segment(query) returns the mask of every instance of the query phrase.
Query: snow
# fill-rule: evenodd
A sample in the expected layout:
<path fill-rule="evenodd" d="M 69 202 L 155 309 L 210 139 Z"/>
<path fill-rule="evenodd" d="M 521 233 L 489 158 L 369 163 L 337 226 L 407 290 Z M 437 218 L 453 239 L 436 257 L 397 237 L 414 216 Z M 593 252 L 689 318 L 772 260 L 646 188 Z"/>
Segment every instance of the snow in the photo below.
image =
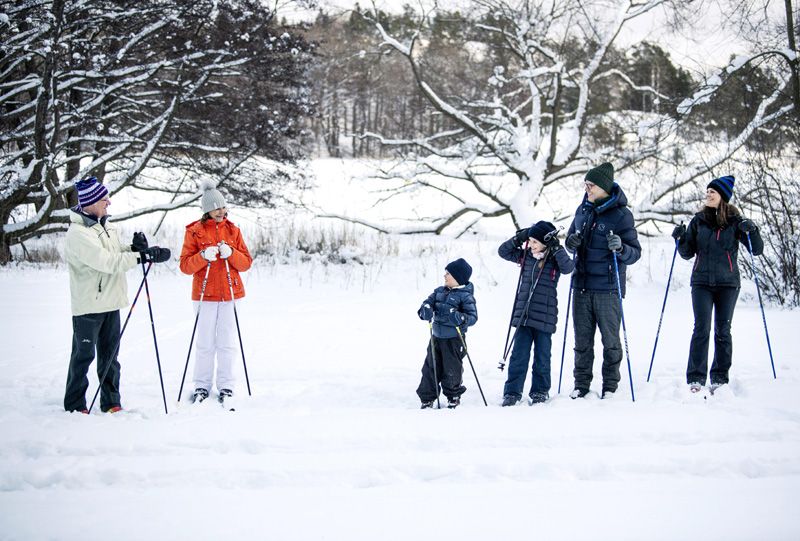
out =
<path fill-rule="evenodd" d="M 584 400 L 571 401 L 572 333 L 568 333 L 561 395 L 557 391 L 568 282 L 562 281 L 559 294 L 561 318 L 553 343 L 551 401 L 540 406 L 499 407 L 505 375 L 497 370 L 519 269 L 496 256 L 497 245 L 513 232 L 509 221 L 497 220 L 471 238 L 389 237 L 395 248 L 368 254 L 383 236 L 364 234 L 361 247 L 345 246 L 340 254 L 365 254 L 347 265 L 331 265 L 313 257 L 277 266 L 261 258 L 245 276 L 247 298 L 237 304 L 253 397 L 248 397 L 240 364 L 236 412 L 225 412 L 211 400 L 199 406 L 175 404 L 193 324 L 190 279 L 180 273 L 174 260 L 151 271 L 150 290 L 169 413 L 164 415 L 146 297 L 138 299 L 121 351 L 123 413 L 82 415 L 63 413 L 61 403 L 71 342 L 68 279 L 65 267 L 12 266 L 0 269 L 0 295 L 6 313 L 0 335 L 5 350 L 0 362 L 0 539 L 97 539 L 113 531 L 114 539 L 408 539 L 444 536 L 465 540 L 518 537 L 521 530 L 542 538 L 747 540 L 800 538 L 800 523 L 793 499 L 800 476 L 800 405 L 798 355 L 791 338 L 798 326 L 797 312 L 768 307 L 767 316 L 778 378 L 773 381 L 754 284 L 745 281 L 733 322 L 734 354 L 731 385 L 714 396 L 690 395 L 683 380 L 692 321 L 688 278 L 692 263 L 677 261 L 650 384 L 645 382 L 672 253 L 671 239 L 643 239 L 643 259 L 631 268 L 625 312 L 637 402 L 631 402 L 624 360 L 621 386 L 613 402 L 599 400 L 600 366 L 596 361 L 594 393 Z M 467 362 L 464 377 L 468 391 L 458 410 L 421 411 L 415 394 L 429 330 L 415 315 L 419 303 L 441 282 L 445 263 L 462 256 L 472 264 L 480 320 L 466 335 L 470 354 L 490 407 L 484 407 Z M 320 182 L 313 200 L 356 204 L 345 180 Z M 168 217 L 161 240 L 177 250 L 182 226 L 197 209 L 184 209 Z M 252 239 L 257 227 L 235 208 L 232 213 Z M 127 274 L 131 299 L 142 275 L 136 268 Z M 311 164 L 320 177 L 333 160 Z M 275 237 L 295 227 L 283 219 Z M 123 199 L 115 200 L 117 212 L 130 211 Z M 96 375 L 90 374 L 89 400 L 96 388 Z M 419 212 L 426 213 L 432 203 L 419 201 Z M 184 395 L 191 387 L 191 361 Z"/>

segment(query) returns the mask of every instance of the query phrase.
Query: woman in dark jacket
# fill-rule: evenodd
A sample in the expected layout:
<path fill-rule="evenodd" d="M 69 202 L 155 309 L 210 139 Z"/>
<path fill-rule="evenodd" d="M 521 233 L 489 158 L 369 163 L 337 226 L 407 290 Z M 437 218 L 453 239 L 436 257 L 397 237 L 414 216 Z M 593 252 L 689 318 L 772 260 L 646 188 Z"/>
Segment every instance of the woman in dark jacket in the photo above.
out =
<path fill-rule="evenodd" d="M 504 389 L 503 407 L 515 405 L 521 400 L 532 344 L 534 348 L 530 404 L 545 402 L 548 398 L 551 384 L 550 375 L 550 362 L 552 335 L 556 329 L 558 306 L 556 288 L 560 274 L 570 274 L 575 265 L 559 242 L 556 229 L 550 222 L 540 221 L 528 229 L 520 230 L 515 237 L 506 241 L 497 250 L 501 258 L 523 265 L 521 280 L 516 296 L 511 324 L 516 328 L 507 379 Z M 527 240 L 528 250 L 522 247 Z"/>
<path fill-rule="evenodd" d="M 692 300 L 695 322 L 691 341 L 687 371 L 687 382 L 692 393 L 699 392 L 706 383 L 708 370 L 708 354 L 712 309 L 714 313 L 714 358 L 710 373 L 710 389 L 712 393 L 721 385 L 729 383 L 729 371 L 732 361 L 732 347 L 731 324 L 734 310 L 740 287 L 740 275 L 737 261 L 739 242 L 748 248 L 748 233 L 754 255 L 761 255 L 763 251 L 763 242 L 758 229 L 752 221 L 743 218 L 737 208 L 728 202 L 732 196 L 735 179 L 731 176 L 724 176 L 713 180 L 707 186 L 704 208 L 694 216 L 687 227 L 683 225 L 677 226 L 672 235 L 678 242 L 678 250 L 682 258 L 688 260 L 694 257 L 695 261 L 691 278 Z"/>

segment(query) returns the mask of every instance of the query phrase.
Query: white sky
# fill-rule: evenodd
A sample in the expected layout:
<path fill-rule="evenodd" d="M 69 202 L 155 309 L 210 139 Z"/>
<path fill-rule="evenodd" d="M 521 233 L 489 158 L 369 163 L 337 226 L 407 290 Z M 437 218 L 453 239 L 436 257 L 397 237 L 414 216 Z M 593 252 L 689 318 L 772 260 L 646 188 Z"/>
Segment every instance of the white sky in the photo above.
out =
<path fill-rule="evenodd" d="M 734 36 L 732 32 L 722 30 L 720 22 L 723 18 L 715 3 L 711 2 L 705 5 L 705 12 L 702 17 L 696 17 L 692 20 L 694 28 L 689 28 L 676 33 L 666 28 L 664 10 L 656 10 L 627 25 L 616 44 L 621 45 L 638 42 L 646 39 L 657 42 L 669 52 L 674 62 L 693 72 L 704 72 L 726 65 L 732 55 L 745 54 L 750 48 L 747 42 Z M 429 7 L 433 2 L 429 0 L 419 0 L 415 2 L 408 0 L 377 0 L 376 4 L 380 9 L 388 11 L 399 11 L 404 3 Z M 350 10 L 358 0 L 320 0 L 319 5 L 329 12 Z M 446 9 L 469 6 L 469 0 L 439 0 L 439 6 Z M 312 16 L 316 11 L 309 12 L 295 9 L 281 13 L 289 19 L 300 19 Z M 782 20 L 783 2 L 770 2 L 769 7 L 772 16 Z M 357 2 L 364 8 L 372 6 L 370 0 Z"/>

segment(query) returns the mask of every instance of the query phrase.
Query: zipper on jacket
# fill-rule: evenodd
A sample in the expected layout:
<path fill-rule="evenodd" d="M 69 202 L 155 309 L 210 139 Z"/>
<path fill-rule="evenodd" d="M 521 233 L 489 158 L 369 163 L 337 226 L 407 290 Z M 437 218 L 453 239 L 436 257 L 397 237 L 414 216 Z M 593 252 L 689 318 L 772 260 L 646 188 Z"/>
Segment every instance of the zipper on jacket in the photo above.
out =
<path fill-rule="evenodd" d="M 726 254 L 728 259 L 730 271 L 733 272 L 732 263 L 731 256 L 730 258 L 730 253 L 726 251 Z"/>
<path fill-rule="evenodd" d="M 721 229 L 718 229 L 717 231 L 716 240 L 719 241 L 720 237 Z"/>

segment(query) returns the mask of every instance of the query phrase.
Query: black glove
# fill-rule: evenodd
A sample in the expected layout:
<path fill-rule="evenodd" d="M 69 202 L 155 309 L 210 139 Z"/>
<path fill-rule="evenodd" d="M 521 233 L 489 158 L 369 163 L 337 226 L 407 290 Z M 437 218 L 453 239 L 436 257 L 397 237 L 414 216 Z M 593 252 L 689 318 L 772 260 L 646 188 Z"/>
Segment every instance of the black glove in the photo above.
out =
<path fill-rule="evenodd" d="M 433 319 L 433 311 L 432 307 L 428 304 L 424 303 L 418 311 L 418 316 L 423 320 L 429 321 Z"/>
<path fill-rule="evenodd" d="M 149 245 L 144 233 L 140 232 L 134 232 L 131 247 L 131 251 L 136 252 L 141 252 L 146 250 Z"/>
<path fill-rule="evenodd" d="M 148 247 L 148 248 L 141 252 L 141 261 L 147 263 L 162 263 L 167 261 L 170 259 L 171 253 L 168 248 L 163 248 L 156 246 Z"/>
<path fill-rule="evenodd" d="M 557 252 L 561 247 L 561 245 L 557 234 L 554 233 L 550 238 L 548 238 L 545 244 L 548 249 L 553 253 Z"/>
<path fill-rule="evenodd" d="M 678 240 L 679 240 L 683 237 L 687 230 L 685 225 L 683 224 L 679 224 L 681 225 L 676 226 L 673 231 L 671 235 L 673 239 Z"/>
<path fill-rule="evenodd" d="M 580 233 L 573 233 L 566 238 L 565 244 L 570 250 L 575 251 L 581 246 L 582 242 L 582 237 Z"/>
<path fill-rule="evenodd" d="M 621 238 L 617 235 L 612 233 L 609 233 L 606 238 L 607 238 L 608 248 L 613 252 L 620 252 L 622 249 L 622 242 Z"/>
<path fill-rule="evenodd" d="M 450 315 L 450 320 L 454 325 L 459 326 L 465 323 L 466 317 L 462 313 L 457 311 L 454 308 Z"/>
<path fill-rule="evenodd" d="M 754 232 L 758 230 L 758 228 L 752 221 L 747 219 L 744 219 L 739 222 L 737 227 L 741 232 L 746 233 L 750 233 Z"/>
<path fill-rule="evenodd" d="M 528 228 L 522 228 L 524 229 L 519 229 L 513 237 L 514 245 L 518 248 L 522 247 L 524 243 L 528 240 L 529 237 L 528 232 Z"/>

